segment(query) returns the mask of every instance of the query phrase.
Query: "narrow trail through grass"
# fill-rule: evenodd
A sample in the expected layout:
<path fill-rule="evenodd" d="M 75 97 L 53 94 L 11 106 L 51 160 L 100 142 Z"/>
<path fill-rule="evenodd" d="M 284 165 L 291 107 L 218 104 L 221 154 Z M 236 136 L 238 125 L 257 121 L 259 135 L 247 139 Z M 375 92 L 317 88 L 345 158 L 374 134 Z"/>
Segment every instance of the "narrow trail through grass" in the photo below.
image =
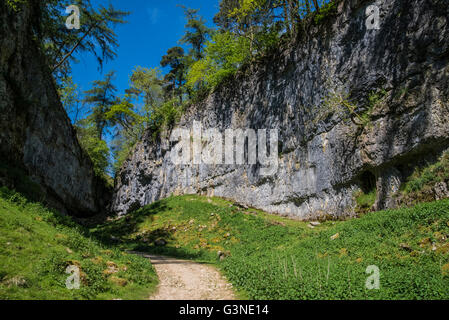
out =
<path fill-rule="evenodd" d="M 124 217 L 99 226 L 91 230 L 93 234 L 107 241 L 111 236 L 120 241 L 116 244 L 121 248 L 216 265 L 233 285 L 236 290 L 251 299 L 449 299 L 449 199 L 403 209 L 369 213 L 359 218 L 345 221 L 325 221 L 313 227 L 306 222 L 296 221 L 265 213 L 259 210 L 243 208 L 223 199 L 187 195 L 165 199 L 140 209 Z M 380 273 L 380 289 L 369 290 L 365 285 L 368 277 L 367 270 L 372 265 L 378 266 Z"/>
<path fill-rule="evenodd" d="M 284 218 L 253 209 L 244 208 L 223 199 L 190 195 L 167 198 L 140 209 L 126 216 L 87 228 L 36 203 L 29 202 L 19 194 L 0 187 L 0 299 L 147 299 L 156 291 L 159 276 L 161 285 L 154 299 L 185 299 L 213 299 L 232 298 L 231 292 L 239 298 L 260 299 L 449 299 L 449 199 L 418 205 L 412 208 L 369 213 L 359 218 L 345 221 L 326 221 L 314 224 Z M 81 289 L 68 291 L 66 285 L 68 265 L 80 268 Z M 374 265 L 380 270 L 379 289 L 369 290 L 365 285 L 368 278 L 367 270 Z M 154 267 L 147 258 L 131 254 L 127 251 L 143 252 L 153 259 Z M 218 271 L 232 284 L 232 291 Z"/>
<path fill-rule="evenodd" d="M 150 300 L 234 300 L 235 296 L 232 289 L 232 285 L 228 283 L 216 268 L 210 265 L 197 263 L 191 261 L 172 258 L 164 256 L 137 253 L 146 258 L 150 259 L 157 273 L 159 280 L 159 285 L 156 292 L 150 298 Z"/>

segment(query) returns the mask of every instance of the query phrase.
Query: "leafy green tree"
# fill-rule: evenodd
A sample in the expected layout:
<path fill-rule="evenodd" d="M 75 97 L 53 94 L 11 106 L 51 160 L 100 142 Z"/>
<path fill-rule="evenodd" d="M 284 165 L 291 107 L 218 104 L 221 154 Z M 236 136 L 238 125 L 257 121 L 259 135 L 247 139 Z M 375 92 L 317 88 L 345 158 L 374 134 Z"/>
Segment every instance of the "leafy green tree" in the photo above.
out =
<path fill-rule="evenodd" d="M 179 102 L 175 97 L 163 103 L 162 105 L 155 109 L 150 118 L 150 125 L 149 127 L 153 133 L 154 136 L 158 134 L 163 128 L 168 128 L 172 127 L 179 118 L 181 116 L 182 108 L 179 103 Z"/>
<path fill-rule="evenodd" d="M 163 100 L 163 87 L 162 89 L 163 82 L 161 79 L 161 72 L 159 68 L 155 68 L 151 69 L 138 66 L 134 69 L 132 74 L 130 78 L 130 88 L 126 90 L 129 94 L 134 95 L 138 98 L 142 97 L 143 101 L 143 106 L 141 114 L 143 114 L 149 119 L 150 114 L 152 110 L 161 104 Z"/>
<path fill-rule="evenodd" d="M 121 133 L 112 140 L 111 145 L 111 149 L 114 160 L 112 167 L 113 174 L 117 174 L 121 168 L 123 164 L 129 156 L 136 142 L 130 139 L 125 134 Z"/>
<path fill-rule="evenodd" d="M 109 119 L 107 118 L 106 114 L 111 110 L 112 106 L 117 104 L 117 99 L 115 96 L 116 88 L 112 82 L 115 77 L 115 72 L 111 71 L 104 76 L 106 77 L 102 80 L 97 80 L 93 82 L 93 88 L 85 92 L 84 104 L 85 102 L 91 106 L 91 114 L 90 116 L 96 127 L 96 132 L 98 139 L 103 140 L 103 135 L 109 123 Z"/>
<path fill-rule="evenodd" d="M 114 105 L 106 112 L 105 117 L 106 120 L 111 127 L 118 126 L 118 131 L 125 131 L 129 133 L 129 136 L 131 136 L 135 139 L 138 139 L 142 136 L 138 133 L 142 130 L 137 131 L 134 129 L 138 126 L 142 126 L 144 121 L 144 117 L 140 116 L 135 110 L 134 104 L 131 103 L 131 99 L 129 95 L 125 95 L 125 98 L 118 98 L 116 104 Z"/>
<path fill-rule="evenodd" d="M 220 30 L 226 31 L 230 31 L 234 30 L 235 26 L 236 20 L 229 16 L 230 11 L 231 12 L 240 5 L 240 0 L 221 0 L 219 4 L 219 9 L 218 13 L 216 13 L 213 19 L 213 21 L 218 27 L 219 25 Z"/>
<path fill-rule="evenodd" d="M 146 128 L 148 128 L 152 122 L 151 117 L 159 108 L 163 102 L 163 91 L 162 86 L 161 73 L 158 68 L 151 69 L 138 66 L 133 71 L 130 77 L 130 88 L 126 90 L 126 94 L 124 98 L 118 99 L 118 103 L 111 107 L 110 111 L 107 112 L 106 116 L 111 125 L 115 127 L 114 139 L 112 140 L 111 147 L 114 158 L 114 163 L 113 168 L 115 172 L 120 168 L 123 162 L 127 157 L 134 146 L 142 137 Z"/>
<path fill-rule="evenodd" d="M 109 165 L 109 156 L 110 152 L 107 143 L 99 138 L 96 123 L 95 125 L 93 114 L 87 115 L 84 119 L 80 119 L 84 114 L 82 99 L 77 85 L 73 82 L 72 77 L 67 77 L 62 79 L 59 85 L 58 90 L 64 107 L 71 120 L 77 134 L 78 142 L 79 140 L 81 146 L 90 157 L 94 166 L 95 173 L 99 176 L 106 178 L 108 177 L 107 172 Z"/>
<path fill-rule="evenodd" d="M 138 113 L 135 106 L 132 102 L 132 97 L 130 94 L 126 94 L 124 98 L 119 98 L 117 104 L 112 106 L 110 110 L 106 114 L 106 118 L 115 129 L 114 137 L 111 143 L 111 148 L 114 159 L 113 167 L 113 171 L 117 172 L 128 155 L 133 146 L 142 138 L 147 123 L 146 118 Z"/>
<path fill-rule="evenodd" d="M 234 0 L 222 0 L 220 3 L 220 9 L 214 18 L 214 22 L 223 30 L 230 31 L 241 36 L 247 37 L 251 42 L 251 51 L 261 52 L 274 45 L 276 40 L 281 34 L 285 34 L 292 38 L 298 31 L 298 26 L 302 18 L 314 11 L 318 12 L 321 6 L 332 0 Z"/>
<path fill-rule="evenodd" d="M 279 13 L 279 8 L 281 7 L 280 0 L 223 0 L 219 13 L 215 16 L 214 20 L 227 31 L 229 31 L 242 37 L 246 37 L 250 42 L 250 50 L 252 53 L 263 52 L 268 47 L 266 40 L 270 39 L 269 43 L 272 47 L 272 35 L 275 35 L 276 42 L 282 27 L 282 17 Z M 266 37 L 270 34 L 270 38 Z"/>

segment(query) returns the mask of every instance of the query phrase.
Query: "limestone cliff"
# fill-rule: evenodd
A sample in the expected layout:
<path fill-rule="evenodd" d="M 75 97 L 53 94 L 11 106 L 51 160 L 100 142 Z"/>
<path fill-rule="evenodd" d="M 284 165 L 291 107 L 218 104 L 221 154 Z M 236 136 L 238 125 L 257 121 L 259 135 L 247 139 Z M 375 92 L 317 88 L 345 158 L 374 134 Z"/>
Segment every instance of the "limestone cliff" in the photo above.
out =
<path fill-rule="evenodd" d="M 51 73 L 40 52 L 38 43 L 32 38 L 38 36 L 35 20 L 38 15 L 39 2 L 31 2 L 16 11 L 10 8 L 5 1 L 1 1 L 0 6 L 0 148 L 0 161 L 5 169 L 0 171 L 0 183 L 16 188 L 14 179 L 10 174 L 10 168 L 19 169 L 40 186 L 43 198 L 40 200 L 64 212 L 80 216 L 92 215 L 104 209 L 110 198 L 103 182 L 95 176 L 92 164 L 87 155 L 82 151 L 73 128 L 60 102 Z"/>
<path fill-rule="evenodd" d="M 172 194 L 198 193 L 234 199 L 240 203 L 273 212 L 305 219 L 327 214 L 337 216 L 353 214 L 354 192 L 361 189 L 377 188 L 376 208 L 380 209 L 394 206 L 393 194 L 419 161 L 433 158 L 449 145 L 449 5 L 447 0 L 406 0 L 376 1 L 349 0 L 339 2 L 337 11 L 318 24 L 310 20 L 291 43 L 247 68 L 219 88 L 204 101 L 191 107 L 183 116 L 177 127 L 191 128 L 194 120 L 201 121 L 202 128 L 218 128 L 222 131 L 228 128 L 279 129 L 279 166 L 275 175 L 266 177 L 260 175 L 260 165 L 174 165 L 170 156 L 173 145 L 169 140 L 170 132 L 165 132 L 154 141 L 152 132 L 148 132 L 125 163 L 117 178 L 112 208 L 120 214 Z M 375 3 L 380 9 L 380 30 L 368 30 L 366 26 L 366 7 Z"/>

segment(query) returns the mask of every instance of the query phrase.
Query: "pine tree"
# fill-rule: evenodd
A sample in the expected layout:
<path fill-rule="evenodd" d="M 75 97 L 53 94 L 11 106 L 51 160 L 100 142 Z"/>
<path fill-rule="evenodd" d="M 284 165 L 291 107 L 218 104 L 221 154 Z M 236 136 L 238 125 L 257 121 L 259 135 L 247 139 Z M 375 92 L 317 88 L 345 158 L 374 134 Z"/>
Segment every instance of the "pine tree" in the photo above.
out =
<path fill-rule="evenodd" d="M 197 14 L 199 10 L 195 9 L 188 8 L 184 6 L 180 6 L 184 9 L 185 16 L 187 20 L 187 24 L 185 25 L 186 31 L 184 35 L 180 41 L 181 44 L 189 44 L 192 46 L 190 54 L 195 61 L 197 61 L 203 58 L 203 47 L 206 42 L 210 37 L 212 30 L 207 27 L 203 18 Z"/>
<path fill-rule="evenodd" d="M 115 58 L 118 45 L 117 36 L 112 28 L 116 25 L 126 23 L 124 19 L 130 13 L 123 11 L 117 10 L 110 4 L 106 7 L 99 5 L 97 9 L 93 7 L 90 0 L 49 0 L 45 1 L 39 1 L 40 9 L 40 14 L 38 26 L 36 27 L 37 39 L 40 39 L 42 48 L 46 56 L 48 64 L 54 72 L 55 78 L 60 79 L 66 77 L 70 74 L 70 61 L 76 61 L 76 54 L 82 52 L 89 52 L 95 56 L 101 69 L 105 61 Z M 62 14 L 69 5 L 76 5 L 80 10 L 80 30 L 73 29 L 69 30 L 65 26 L 66 15 Z"/>
<path fill-rule="evenodd" d="M 163 56 L 160 63 L 162 67 L 170 66 L 170 70 L 164 78 L 164 90 L 167 97 L 175 98 L 177 95 L 182 103 L 182 88 L 185 82 L 185 75 L 186 71 L 185 56 L 183 48 L 179 47 L 173 47 L 167 50 L 167 54 Z"/>
<path fill-rule="evenodd" d="M 117 100 L 115 96 L 116 88 L 112 82 L 115 77 L 115 72 L 111 71 L 104 76 L 106 77 L 102 80 L 98 80 L 94 81 L 92 89 L 85 91 L 84 103 L 91 105 L 91 113 L 90 117 L 95 124 L 96 132 L 98 139 L 103 140 L 103 135 L 108 125 L 108 120 L 106 115 L 111 109 L 113 105 L 117 104 Z"/>

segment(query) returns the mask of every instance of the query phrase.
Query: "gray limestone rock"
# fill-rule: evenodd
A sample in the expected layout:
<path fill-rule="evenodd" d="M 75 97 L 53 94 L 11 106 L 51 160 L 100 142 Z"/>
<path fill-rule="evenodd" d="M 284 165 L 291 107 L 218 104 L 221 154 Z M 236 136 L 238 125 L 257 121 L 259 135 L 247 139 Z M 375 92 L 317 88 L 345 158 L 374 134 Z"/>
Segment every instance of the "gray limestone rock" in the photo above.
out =
<path fill-rule="evenodd" d="M 222 85 L 203 102 L 189 107 L 176 128 L 192 128 L 193 120 L 200 121 L 203 129 L 218 128 L 223 134 L 226 129 L 277 129 L 279 137 L 278 150 L 279 165 L 274 175 L 264 176 L 260 175 L 261 165 L 238 165 L 174 164 L 170 155 L 176 143 L 169 141 L 171 131 L 167 130 L 154 140 L 152 132 L 148 132 L 124 164 L 116 180 L 112 209 L 119 214 L 126 214 L 132 205 L 142 206 L 173 194 L 198 194 L 228 198 L 247 206 L 302 219 L 312 219 L 325 215 L 341 216 L 353 214 L 354 192 L 361 189 L 377 188 L 376 208 L 389 208 L 395 205 L 393 195 L 405 176 L 405 167 L 426 155 L 439 153 L 449 146 L 449 34 L 447 1 L 431 0 L 413 0 L 371 1 L 354 0 L 340 2 L 336 13 L 317 25 L 312 22 L 288 45 L 239 72 L 232 80 Z M 365 8 L 372 3 L 379 5 L 381 14 L 380 30 L 367 30 Z M 356 115 L 349 111 L 354 106 Z"/>

